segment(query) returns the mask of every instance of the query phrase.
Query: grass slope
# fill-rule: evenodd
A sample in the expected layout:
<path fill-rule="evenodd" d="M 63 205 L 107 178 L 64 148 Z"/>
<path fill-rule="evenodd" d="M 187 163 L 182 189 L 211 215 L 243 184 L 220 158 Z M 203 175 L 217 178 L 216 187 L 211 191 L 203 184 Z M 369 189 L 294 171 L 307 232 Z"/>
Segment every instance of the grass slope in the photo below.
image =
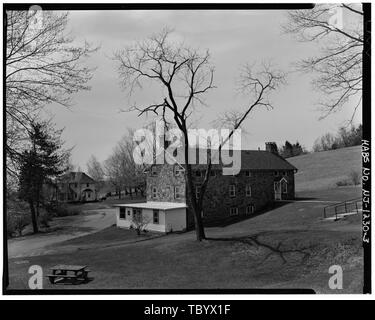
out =
<path fill-rule="evenodd" d="M 295 176 L 296 188 L 296 192 L 308 190 L 312 190 L 334 188 L 336 187 L 336 182 L 348 179 L 348 176 L 352 170 L 359 172 L 361 171 L 361 146 L 356 146 L 342 149 L 313 153 L 286 159 L 299 170 Z"/>
<path fill-rule="evenodd" d="M 28 269 L 31 265 L 40 265 L 46 273 L 51 266 L 58 264 L 68 264 L 89 265 L 93 280 L 83 285 L 51 285 L 48 281 L 44 281 L 44 289 L 151 289 L 258 288 L 312 288 L 318 293 L 362 293 L 363 264 L 361 234 L 361 218 L 358 214 L 336 222 L 321 220 L 324 201 L 284 203 L 269 211 L 225 227 L 206 228 L 208 239 L 202 242 L 196 242 L 194 232 L 164 235 L 154 238 L 144 236 L 140 238 L 136 236 L 134 231 L 112 227 L 93 234 L 53 245 L 58 253 L 12 259 L 9 260 L 10 289 L 27 289 L 29 276 Z M 358 193 L 359 187 L 347 187 L 315 192 L 314 197 L 318 200 L 324 200 L 329 194 L 329 198 L 337 200 L 351 198 L 354 193 Z M 332 290 L 328 288 L 329 267 L 333 265 L 339 265 L 343 267 L 344 281 L 343 290 Z M 304 192 L 303 196 L 309 196 L 310 192 Z"/>

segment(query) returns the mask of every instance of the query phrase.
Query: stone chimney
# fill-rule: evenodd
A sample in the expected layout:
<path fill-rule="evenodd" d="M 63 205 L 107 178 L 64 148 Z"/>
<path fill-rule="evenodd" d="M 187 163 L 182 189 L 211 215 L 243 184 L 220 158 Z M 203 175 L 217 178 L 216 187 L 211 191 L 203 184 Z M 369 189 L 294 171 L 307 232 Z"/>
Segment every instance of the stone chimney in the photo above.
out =
<path fill-rule="evenodd" d="M 267 142 L 265 143 L 266 149 L 266 151 L 276 154 L 278 154 L 278 150 L 277 146 L 275 142 Z"/>

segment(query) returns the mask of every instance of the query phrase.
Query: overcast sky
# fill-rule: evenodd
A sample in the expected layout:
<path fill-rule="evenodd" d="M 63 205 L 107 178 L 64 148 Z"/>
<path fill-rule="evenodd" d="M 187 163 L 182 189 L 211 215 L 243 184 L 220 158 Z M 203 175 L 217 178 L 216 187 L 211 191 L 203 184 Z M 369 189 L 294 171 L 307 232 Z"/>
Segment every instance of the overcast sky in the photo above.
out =
<path fill-rule="evenodd" d="M 243 149 L 264 149 L 265 141 L 275 141 L 279 146 L 287 140 L 291 142 L 297 141 L 310 150 L 316 137 L 328 132 L 336 133 L 338 127 L 351 117 L 353 106 L 348 104 L 346 109 L 323 120 L 319 120 L 321 114 L 317 109 L 317 100 L 322 96 L 313 90 L 311 85 L 312 75 L 292 72 L 291 64 L 317 52 L 316 45 L 311 43 L 299 43 L 290 35 L 281 33 L 281 24 L 286 20 L 286 13 L 282 11 L 209 11 L 74 11 L 69 14 L 69 29 L 79 42 L 86 40 L 95 44 L 100 44 L 101 48 L 87 61 L 89 65 L 97 67 L 93 78 L 90 82 L 91 91 L 77 93 L 73 98 L 74 106 L 69 110 L 51 104 L 47 110 L 55 115 L 54 120 L 58 127 L 65 127 L 63 136 L 67 146 L 74 146 L 72 157 L 73 163 L 86 170 L 86 163 L 91 154 L 103 162 L 110 154 L 116 143 L 126 132 L 127 128 L 138 128 L 151 119 L 139 118 L 136 113 L 120 113 L 119 109 L 126 109 L 132 101 L 147 102 L 148 93 L 147 89 L 130 99 L 120 86 L 115 64 L 110 58 L 114 51 L 161 30 L 167 26 L 175 29 L 175 37 L 182 39 L 189 45 L 204 50 L 209 48 L 215 68 L 215 84 L 217 88 L 209 93 L 206 98 L 207 107 L 201 107 L 196 115 L 198 128 L 209 128 L 210 122 L 225 110 L 242 108 L 248 100 L 236 92 L 236 81 L 242 64 L 270 60 L 275 65 L 289 73 L 287 84 L 272 95 L 274 109 L 270 111 L 260 108 L 254 111 L 243 126 L 247 133 L 242 138 Z M 355 123 L 359 123 L 362 115 L 359 111 L 355 118 Z"/>

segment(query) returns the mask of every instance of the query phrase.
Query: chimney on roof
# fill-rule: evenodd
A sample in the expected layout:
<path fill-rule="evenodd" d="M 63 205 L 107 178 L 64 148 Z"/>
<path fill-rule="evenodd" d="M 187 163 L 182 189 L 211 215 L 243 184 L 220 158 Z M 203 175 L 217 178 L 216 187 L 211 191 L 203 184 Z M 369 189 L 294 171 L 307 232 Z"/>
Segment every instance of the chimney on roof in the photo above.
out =
<path fill-rule="evenodd" d="M 265 143 L 266 149 L 266 151 L 279 155 L 277 146 L 275 142 L 267 142 Z"/>

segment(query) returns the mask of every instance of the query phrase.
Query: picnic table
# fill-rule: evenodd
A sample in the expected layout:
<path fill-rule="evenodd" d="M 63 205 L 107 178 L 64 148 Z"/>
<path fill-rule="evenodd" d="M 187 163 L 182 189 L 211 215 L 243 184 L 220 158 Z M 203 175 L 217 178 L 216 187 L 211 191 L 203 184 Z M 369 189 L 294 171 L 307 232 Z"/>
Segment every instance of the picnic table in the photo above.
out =
<path fill-rule="evenodd" d="M 69 280 L 74 283 L 78 281 L 84 282 L 88 280 L 88 274 L 91 270 L 86 270 L 87 266 L 75 265 L 64 265 L 60 264 L 55 266 L 51 268 L 52 272 L 52 274 L 47 275 L 47 276 L 52 284 L 54 284 L 58 282 L 65 282 L 65 280 Z"/>

